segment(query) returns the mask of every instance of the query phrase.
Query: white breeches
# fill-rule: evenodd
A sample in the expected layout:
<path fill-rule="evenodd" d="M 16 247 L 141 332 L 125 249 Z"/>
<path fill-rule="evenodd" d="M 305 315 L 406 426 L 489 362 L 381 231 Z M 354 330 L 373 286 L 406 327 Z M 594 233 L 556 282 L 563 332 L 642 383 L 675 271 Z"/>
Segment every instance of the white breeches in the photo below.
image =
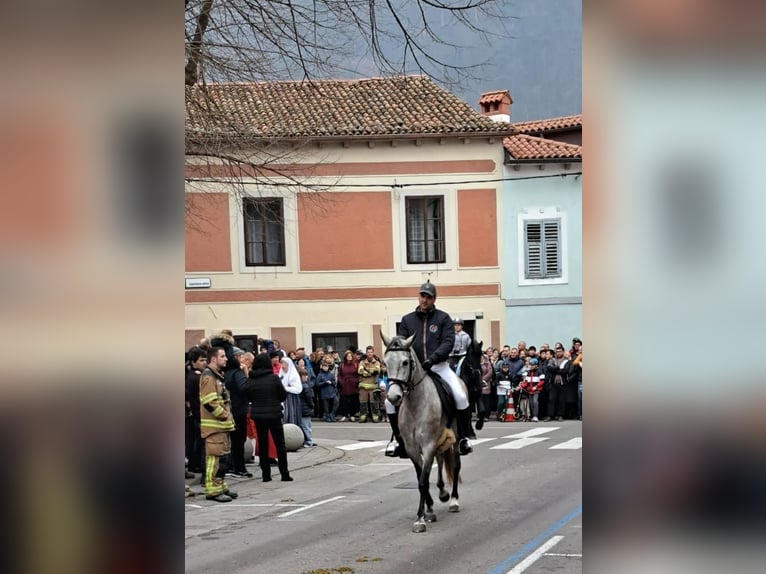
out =
<path fill-rule="evenodd" d="M 447 361 L 432 365 L 432 370 L 442 377 L 451 389 L 456 405 L 457 410 L 463 410 L 469 407 L 469 403 L 467 395 L 461 382 L 455 373 L 449 366 L 448 362 Z"/>
<path fill-rule="evenodd" d="M 469 407 L 469 403 L 467 395 L 461 382 L 455 373 L 449 367 L 448 362 L 444 362 L 433 365 L 432 370 L 442 377 L 451 389 L 458 410 L 462 410 Z M 387 398 L 385 401 L 385 409 L 387 414 L 395 414 L 395 408 Z"/>

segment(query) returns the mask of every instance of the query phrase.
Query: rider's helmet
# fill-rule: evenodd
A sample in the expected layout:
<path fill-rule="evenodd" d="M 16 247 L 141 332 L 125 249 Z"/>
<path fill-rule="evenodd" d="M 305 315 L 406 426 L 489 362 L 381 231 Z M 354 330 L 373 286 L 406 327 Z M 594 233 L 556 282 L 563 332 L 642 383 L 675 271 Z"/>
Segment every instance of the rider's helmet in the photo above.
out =
<path fill-rule="evenodd" d="M 453 322 L 455 324 L 459 324 L 462 326 L 465 324 L 461 318 L 455 318 Z"/>

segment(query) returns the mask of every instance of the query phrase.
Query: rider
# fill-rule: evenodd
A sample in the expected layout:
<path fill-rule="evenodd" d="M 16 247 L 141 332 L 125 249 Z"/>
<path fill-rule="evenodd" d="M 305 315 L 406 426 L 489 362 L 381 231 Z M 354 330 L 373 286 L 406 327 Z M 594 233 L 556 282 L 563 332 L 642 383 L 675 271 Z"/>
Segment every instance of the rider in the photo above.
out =
<path fill-rule="evenodd" d="M 454 321 L 454 332 L 455 330 L 454 345 L 449 357 L 449 363 L 450 367 L 453 371 L 457 371 L 457 366 L 461 358 L 465 356 L 471 343 L 471 338 L 469 334 L 463 330 L 464 324 L 463 320 L 457 317 Z"/>
<path fill-rule="evenodd" d="M 420 285 L 418 308 L 403 317 L 398 329 L 398 335 L 404 337 L 415 335 L 412 347 L 426 371 L 432 371 L 440 375 L 452 391 L 458 411 L 457 418 L 459 445 L 459 454 L 466 455 L 473 451 L 469 436 L 475 437 L 471 428 L 471 414 L 468 397 L 456 374 L 449 367 L 447 359 L 454 346 L 455 332 L 453 322 L 447 313 L 435 308 L 436 288 L 430 281 Z M 387 408 L 389 421 L 400 449 L 397 453 L 403 452 L 398 425 L 398 415 Z"/>

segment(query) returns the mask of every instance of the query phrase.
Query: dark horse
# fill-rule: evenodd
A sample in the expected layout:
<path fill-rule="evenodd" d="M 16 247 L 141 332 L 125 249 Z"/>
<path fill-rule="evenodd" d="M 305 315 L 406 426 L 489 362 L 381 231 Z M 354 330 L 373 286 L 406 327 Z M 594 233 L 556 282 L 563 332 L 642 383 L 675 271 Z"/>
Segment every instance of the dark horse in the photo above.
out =
<path fill-rule="evenodd" d="M 481 366 L 483 341 L 476 342 L 472 340 L 467 349 L 466 354 L 458 365 L 457 373 L 464 383 L 466 387 L 471 405 L 480 404 L 481 392 L 481 383 L 482 375 Z"/>
<path fill-rule="evenodd" d="M 458 491 L 459 474 L 461 466 L 455 434 L 456 421 L 452 421 L 452 427 L 447 426 L 447 417 L 443 410 L 436 386 L 430 376 L 424 369 L 411 347 L 414 335 L 408 338 L 396 336 L 391 339 L 380 333 L 386 349 L 383 359 L 386 365 L 389 383 L 388 398 L 392 404 L 399 407 L 399 428 L 406 450 L 414 465 L 418 479 L 420 497 L 417 519 L 412 528 L 413 532 L 426 532 L 426 522 L 437 521 L 433 508 L 433 500 L 429 491 L 430 473 L 435 458 L 437 462 L 439 498 L 443 503 L 449 501 L 449 512 L 460 511 Z M 451 495 L 446 489 L 442 474 L 443 469 L 452 487 Z"/>

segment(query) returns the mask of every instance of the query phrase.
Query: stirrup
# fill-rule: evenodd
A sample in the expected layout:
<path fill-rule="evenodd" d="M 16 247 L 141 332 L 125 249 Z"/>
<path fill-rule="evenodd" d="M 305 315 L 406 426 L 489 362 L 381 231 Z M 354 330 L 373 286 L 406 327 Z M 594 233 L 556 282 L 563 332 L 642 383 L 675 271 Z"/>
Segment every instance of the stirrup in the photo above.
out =
<path fill-rule="evenodd" d="M 396 457 L 398 456 L 397 452 L 398 444 L 394 439 L 391 439 L 386 446 L 384 453 L 386 457 Z"/>

